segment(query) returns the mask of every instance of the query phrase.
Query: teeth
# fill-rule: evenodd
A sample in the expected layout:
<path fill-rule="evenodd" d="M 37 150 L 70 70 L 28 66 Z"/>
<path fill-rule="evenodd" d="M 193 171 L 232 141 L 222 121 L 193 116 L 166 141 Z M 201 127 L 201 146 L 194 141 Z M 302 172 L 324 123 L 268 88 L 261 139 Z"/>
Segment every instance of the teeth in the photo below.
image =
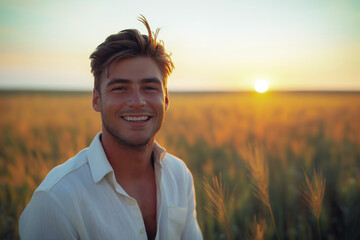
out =
<path fill-rule="evenodd" d="M 135 122 L 136 121 L 145 121 L 149 119 L 149 116 L 124 116 L 123 118 L 127 121 Z"/>

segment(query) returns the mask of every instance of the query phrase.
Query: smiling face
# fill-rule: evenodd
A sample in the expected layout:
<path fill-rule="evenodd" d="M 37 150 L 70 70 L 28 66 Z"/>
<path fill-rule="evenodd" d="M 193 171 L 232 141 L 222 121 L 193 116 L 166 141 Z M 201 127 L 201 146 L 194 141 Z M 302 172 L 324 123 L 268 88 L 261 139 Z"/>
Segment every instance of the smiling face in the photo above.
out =
<path fill-rule="evenodd" d="M 153 141 L 155 134 L 159 131 L 164 119 L 165 111 L 168 106 L 168 100 L 167 91 L 163 83 L 162 75 L 154 60 L 148 57 L 135 57 L 119 61 L 110 66 L 107 76 L 102 79 L 99 91 L 94 90 L 93 95 L 93 107 L 95 111 L 101 112 L 102 120 L 102 127 L 103 135 L 111 135 L 116 141 L 127 146 L 134 147 L 141 147 Z"/>

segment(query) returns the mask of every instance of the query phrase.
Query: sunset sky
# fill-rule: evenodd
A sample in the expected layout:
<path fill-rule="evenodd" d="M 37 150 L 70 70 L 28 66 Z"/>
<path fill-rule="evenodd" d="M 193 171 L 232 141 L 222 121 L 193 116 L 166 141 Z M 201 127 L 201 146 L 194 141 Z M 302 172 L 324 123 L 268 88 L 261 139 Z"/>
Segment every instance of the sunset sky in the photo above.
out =
<path fill-rule="evenodd" d="M 89 56 L 96 47 L 109 35 L 127 28 L 136 28 L 145 34 L 145 27 L 136 19 L 141 13 L 147 18 L 153 30 L 161 28 L 159 38 L 163 40 L 167 49 L 171 52 L 176 69 L 170 77 L 168 86 L 170 91 L 191 90 L 252 90 L 255 81 L 261 79 L 267 80 L 271 90 L 360 90 L 360 0 L 334 0 L 244 1 L 240 0 L 208 1 L 183 0 L 174 2 L 167 0 L 138 1 L 58 0 L 0 0 L 0 89 L 14 88 L 92 90 L 93 79 L 90 73 Z"/>

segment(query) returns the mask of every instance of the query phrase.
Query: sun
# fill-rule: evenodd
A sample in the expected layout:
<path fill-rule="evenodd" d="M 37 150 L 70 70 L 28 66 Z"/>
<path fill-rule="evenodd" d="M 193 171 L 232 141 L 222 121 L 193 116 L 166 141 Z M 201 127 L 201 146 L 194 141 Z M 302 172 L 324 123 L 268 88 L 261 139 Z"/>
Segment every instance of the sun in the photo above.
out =
<path fill-rule="evenodd" d="M 254 85 L 255 90 L 260 93 L 263 93 L 267 91 L 269 87 L 269 85 L 267 81 L 263 79 L 259 79 L 261 80 L 257 80 Z"/>

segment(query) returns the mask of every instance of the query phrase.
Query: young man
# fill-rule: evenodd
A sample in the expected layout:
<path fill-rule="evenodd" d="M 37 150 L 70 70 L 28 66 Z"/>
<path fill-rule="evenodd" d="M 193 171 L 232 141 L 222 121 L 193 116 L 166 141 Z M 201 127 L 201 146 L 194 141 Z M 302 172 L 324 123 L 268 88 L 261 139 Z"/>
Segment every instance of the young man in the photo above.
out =
<path fill-rule="evenodd" d="M 165 112 L 169 104 L 166 81 L 173 68 L 173 64 L 163 45 L 157 41 L 158 30 L 153 34 L 146 20 L 143 16 L 140 21 L 144 23 L 149 35 L 142 35 L 136 30 L 125 30 L 110 36 L 100 45 L 90 57 L 92 71 L 95 80 L 92 103 L 94 110 L 101 113 L 103 131 L 96 136 L 90 146 L 65 163 L 53 169 L 37 189 L 21 216 L 19 224 L 19 231 L 22 239 L 175 239 L 202 239 L 196 216 L 194 188 L 191 174 L 183 162 L 177 158 L 169 154 L 153 140 L 162 125 Z"/>

